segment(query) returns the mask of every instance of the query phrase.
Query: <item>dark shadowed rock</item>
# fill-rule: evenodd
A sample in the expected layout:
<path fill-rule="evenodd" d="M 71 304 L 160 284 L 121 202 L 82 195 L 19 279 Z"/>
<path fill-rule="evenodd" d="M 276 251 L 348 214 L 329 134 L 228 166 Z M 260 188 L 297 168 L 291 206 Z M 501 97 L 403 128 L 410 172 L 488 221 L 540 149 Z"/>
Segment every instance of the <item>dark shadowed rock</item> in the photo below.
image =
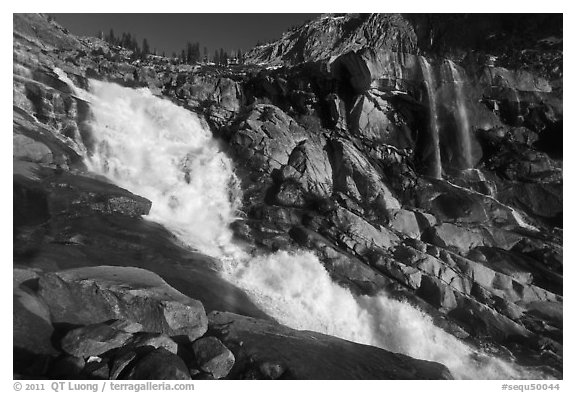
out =
<path fill-rule="evenodd" d="M 64 354 L 54 361 L 51 365 L 49 373 L 49 377 L 56 379 L 75 379 L 79 378 L 86 364 L 86 362 L 84 358 L 77 357 Z"/>
<path fill-rule="evenodd" d="M 48 304 L 54 322 L 76 324 L 98 323 L 114 319 L 123 319 L 140 323 L 145 331 L 163 333 L 171 336 L 184 335 L 193 340 L 203 335 L 207 328 L 206 314 L 201 303 L 186 296 L 171 287 L 157 275 L 144 269 L 125 267 L 100 266 L 75 269 L 46 274 L 39 279 L 40 294 Z"/>
<path fill-rule="evenodd" d="M 54 329 L 52 323 L 48 306 L 36 293 L 21 283 L 27 281 L 36 274 L 32 272 L 18 269 L 14 271 L 13 304 L 13 344 L 14 370 L 21 373 L 31 375 L 42 375 L 46 370 L 47 362 L 49 358 L 57 354 L 52 344 L 51 340 Z"/>
<path fill-rule="evenodd" d="M 106 380 L 110 379 L 110 368 L 107 361 L 104 359 L 97 358 L 93 358 L 88 360 L 81 374 L 84 379 L 95 379 Z"/>
<path fill-rule="evenodd" d="M 279 379 L 284 373 L 286 371 L 284 366 L 280 364 L 271 362 L 264 362 L 260 364 L 259 369 L 260 372 L 265 379 L 269 379 L 274 380 Z"/>
<path fill-rule="evenodd" d="M 163 348 L 174 354 L 178 353 L 178 344 L 173 340 L 169 337 L 164 334 L 152 333 L 141 333 L 133 336 L 126 346 L 131 348 L 132 347 L 136 348 L 141 347 Z"/>
<path fill-rule="evenodd" d="M 195 341 L 192 346 L 196 361 L 201 370 L 211 374 L 216 380 L 227 376 L 234 364 L 235 360 L 233 353 L 215 337 L 205 337 Z"/>
<path fill-rule="evenodd" d="M 164 348 L 160 348 L 154 350 L 136 362 L 128 375 L 126 379 L 137 380 L 191 380 L 188 368 L 182 359 Z"/>
<path fill-rule="evenodd" d="M 128 369 L 128 367 L 137 357 L 137 352 L 130 349 L 122 350 L 117 353 L 111 361 L 110 374 L 110 379 L 113 380 L 119 379 L 119 378 L 124 371 Z"/>
<path fill-rule="evenodd" d="M 452 379 L 450 372 L 443 366 L 437 363 L 413 359 L 407 356 L 309 331 L 297 331 L 272 322 L 267 322 L 230 313 L 214 312 L 209 315 L 211 328 L 227 347 L 231 349 L 238 361 L 232 372 L 235 377 L 250 365 L 246 362 L 250 359 L 261 366 L 266 363 L 282 365 L 286 368 L 282 378 L 299 379 Z"/>

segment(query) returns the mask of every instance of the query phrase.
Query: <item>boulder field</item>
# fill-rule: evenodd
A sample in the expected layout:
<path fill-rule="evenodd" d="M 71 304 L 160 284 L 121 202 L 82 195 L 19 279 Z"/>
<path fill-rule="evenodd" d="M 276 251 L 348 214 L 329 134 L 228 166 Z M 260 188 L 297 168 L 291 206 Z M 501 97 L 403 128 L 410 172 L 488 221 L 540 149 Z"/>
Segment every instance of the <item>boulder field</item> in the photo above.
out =
<path fill-rule="evenodd" d="M 13 94 L 14 374 L 20 378 L 205 379 L 451 379 L 446 366 L 312 332 L 289 329 L 262 312 L 245 293 L 219 276 L 219 261 L 187 247 L 162 226 L 141 218 L 150 212 L 151 202 L 90 172 L 83 159 L 92 150 L 91 106 L 70 87 L 89 88 L 89 78 L 113 82 L 129 87 L 143 87 L 199 115 L 234 161 L 243 193 L 241 218 L 232 225 L 237 241 L 263 251 L 307 249 L 315 252 L 333 280 L 357 295 L 374 295 L 383 290 L 424 310 L 438 326 L 475 346 L 514 357 L 519 364 L 547 369 L 551 376 L 562 378 L 563 304 L 562 33 L 553 16 L 528 16 L 513 25 L 502 15 L 484 24 L 476 17 L 404 15 L 324 15 L 246 54 L 245 65 L 222 67 L 203 65 L 185 68 L 164 59 L 131 60 L 131 52 L 91 37 L 77 37 L 43 15 L 14 14 L 13 57 Z M 465 106 L 471 154 L 462 157 L 462 120 L 453 114 Z M 439 131 L 437 148 L 431 143 L 430 118 L 433 104 L 429 92 L 434 90 Z M 486 29 L 513 50 L 477 39 L 475 31 L 484 38 Z M 441 176 L 430 176 L 434 153 L 441 157 Z M 423 70 L 425 63 L 434 77 L 432 90 Z"/>

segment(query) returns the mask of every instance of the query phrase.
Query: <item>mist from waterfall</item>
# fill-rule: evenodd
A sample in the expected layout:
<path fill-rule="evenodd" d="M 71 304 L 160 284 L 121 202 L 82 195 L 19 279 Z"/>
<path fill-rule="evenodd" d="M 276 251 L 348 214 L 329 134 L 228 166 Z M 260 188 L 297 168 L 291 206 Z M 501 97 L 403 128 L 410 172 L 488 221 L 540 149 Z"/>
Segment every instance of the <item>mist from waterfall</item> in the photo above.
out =
<path fill-rule="evenodd" d="M 438 116 L 438 111 L 436 95 L 436 84 L 431 67 L 425 57 L 420 56 L 419 61 L 424 80 L 428 98 L 429 110 L 429 130 L 432 143 L 432 170 L 430 175 L 437 179 L 442 179 L 442 167 L 440 147 L 440 130 Z"/>
<path fill-rule="evenodd" d="M 243 289 L 261 309 L 283 324 L 293 328 L 311 330 L 409 355 L 416 358 L 437 361 L 447 366 L 456 378 L 488 379 L 541 378 L 509 362 L 490 356 L 472 348 L 433 324 L 430 317 L 407 303 L 389 298 L 384 292 L 374 297 L 353 295 L 349 290 L 334 283 L 316 255 L 308 251 L 281 251 L 271 254 L 251 254 L 233 241 L 230 225 L 236 218 L 242 196 L 231 159 L 224 154 L 206 126 L 195 114 L 168 101 L 154 96 L 148 89 L 131 89 L 100 81 L 90 81 L 91 92 L 76 90 L 89 103 L 93 114 L 92 127 L 95 145 L 85 161 L 91 171 L 105 176 L 119 185 L 152 201 L 152 208 L 147 218 L 164 225 L 188 245 L 221 260 L 223 277 Z"/>

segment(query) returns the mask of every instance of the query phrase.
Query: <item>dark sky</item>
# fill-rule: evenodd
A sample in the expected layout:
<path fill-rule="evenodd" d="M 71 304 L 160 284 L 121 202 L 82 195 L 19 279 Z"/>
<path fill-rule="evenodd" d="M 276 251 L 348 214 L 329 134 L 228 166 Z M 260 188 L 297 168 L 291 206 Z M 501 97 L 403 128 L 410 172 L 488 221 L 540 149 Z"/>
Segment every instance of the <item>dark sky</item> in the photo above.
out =
<path fill-rule="evenodd" d="M 319 14 L 247 14 L 52 14 L 58 23 L 67 28 L 74 34 L 94 36 L 100 31 L 108 32 L 112 28 L 116 36 L 126 31 L 137 37 L 140 46 L 143 38 L 147 38 L 151 48 L 156 48 L 160 55 L 164 50 L 168 56 L 173 52 L 179 53 L 184 48 L 187 41 L 200 42 L 201 48 L 206 46 L 211 57 L 215 49 L 222 48 L 228 52 L 240 49 L 244 51 L 255 46 L 258 41 L 265 42 L 279 38 L 284 31 L 288 30 L 291 26 L 299 25 Z"/>

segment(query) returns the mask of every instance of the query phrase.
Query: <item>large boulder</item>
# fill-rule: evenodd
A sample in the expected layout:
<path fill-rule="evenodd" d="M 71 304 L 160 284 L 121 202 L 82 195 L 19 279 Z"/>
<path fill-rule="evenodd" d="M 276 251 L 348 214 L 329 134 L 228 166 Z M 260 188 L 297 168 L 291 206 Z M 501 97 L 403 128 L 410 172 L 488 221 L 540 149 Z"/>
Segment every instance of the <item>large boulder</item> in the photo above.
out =
<path fill-rule="evenodd" d="M 96 178 L 29 164 L 21 161 L 15 161 L 15 167 L 19 169 L 14 175 L 13 191 L 15 196 L 15 207 L 18 212 L 18 216 L 29 216 L 31 211 L 42 210 L 42 215 L 53 218 L 89 217 L 95 214 L 106 215 L 123 215 L 133 217 L 139 217 L 149 213 L 152 203 L 147 199 L 134 194 L 103 179 Z M 35 170 L 25 170 L 29 168 Z"/>
<path fill-rule="evenodd" d="M 471 227 L 449 223 L 442 223 L 430 228 L 424 232 L 422 239 L 433 244 L 465 255 L 471 250 L 477 247 L 484 246 L 495 246 L 506 250 L 510 249 L 522 239 L 521 235 L 510 231 L 493 227 Z"/>
<path fill-rule="evenodd" d="M 194 352 L 196 362 L 202 371 L 209 373 L 216 379 L 222 378 L 228 375 L 234 364 L 235 360 L 233 353 L 215 337 L 204 337 L 197 340 L 191 345 Z"/>
<path fill-rule="evenodd" d="M 44 144 L 26 136 L 18 134 L 13 134 L 13 155 L 15 158 L 27 161 L 42 163 L 53 163 L 53 158 L 51 150 Z"/>
<path fill-rule="evenodd" d="M 274 169 L 278 169 L 287 164 L 290 154 L 298 144 L 307 138 L 305 131 L 291 118 L 278 108 L 272 105 L 258 104 L 238 120 L 237 129 L 230 133 L 230 144 L 240 160 L 245 160 L 246 164 L 260 171 L 270 172 Z"/>
<path fill-rule="evenodd" d="M 61 173 L 51 177 L 47 178 L 45 182 L 48 193 L 47 199 L 50 211 L 53 216 L 64 215 L 71 217 L 90 215 L 96 212 L 103 214 L 121 214 L 136 217 L 149 214 L 151 202 L 147 199 L 130 192 L 104 180 L 68 173 Z"/>
<path fill-rule="evenodd" d="M 126 379 L 137 380 L 191 380 L 190 374 L 184 361 L 178 356 L 170 352 L 164 348 L 159 348 L 152 351 L 140 359 L 136 361 L 132 368 L 128 373 Z"/>
<path fill-rule="evenodd" d="M 286 180 L 290 179 L 296 181 L 309 198 L 327 198 L 332 195 L 333 187 L 333 177 L 332 168 L 325 147 L 326 142 L 324 138 L 313 134 L 310 138 L 299 143 L 290 154 L 287 164 L 282 167 L 281 172 L 281 179 Z"/>
<path fill-rule="evenodd" d="M 411 238 L 419 238 L 421 232 L 417 217 L 415 213 L 411 211 L 403 209 L 399 209 L 394 211 L 394 210 L 390 212 L 390 217 L 389 226 L 393 229 Z"/>
<path fill-rule="evenodd" d="M 100 355 L 110 350 L 121 347 L 132 337 L 132 334 L 119 330 L 104 323 L 100 323 L 82 327 L 69 331 L 64 337 L 61 342 L 61 346 L 64 351 L 70 355 L 83 358 Z"/>
<path fill-rule="evenodd" d="M 24 283 L 37 280 L 37 275 L 30 270 L 14 269 L 13 298 L 13 343 L 14 371 L 22 374 L 39 376 L 45 372 L 48 360 L 57 354 L 51 342 L 54 331 L 48 306 L 37 294 Z"/>
<path fill-rule="evenodd" d="M 542 182 L 530 183 L 514 182 L 505 187 L 500 188 L 498 192 L 498 198 L 504 202 L 522 209 L 534 215 L 548 219 L 553 219 L 552 223 L 556 226 L 562 226 L 563 198 L 563 187 L 562 183 L 540 183 Z"/>
<path fill-rule="evenodd" d="M 355 93 L 360 94 L 365 92 L 372 88 L 377 88 L 383 91 L 389 91 L 408 90 L 411 86 L 422 80 L 418 57 L 414 54 L 404 52 L 392 51 L 385 49 L 364 48 L 358 51 L 345 53 L 331 61 L 329 65 L 331 73 L 345 84 L 349 84 Z"/>
<path fill-rule="evenodd" d="M 371 92 L 367 92 L 357 97 L 350 111 L 349 118 L 349 127 L 352 132 L 369 143 L 384 144 L 390 145 L 400 148 L 414 148 L 414 142 L 410 131 L 408 127 L 403 127 L 394 123 L 398 116 L 390 102 Z"/>
<path fill-rule="evenodd" d="M 184 295 L 171 287 L 158 275 L 143 269 L 128 267 L 99 266 L 74 269 L 44 274 L 39 281 L 39 293 L 48 305 L 53 322 L 83 325 L 104 322 L 114 318 L 141 323 L 144 331 L 162 333 L 172 336 L 186 336 L 192 341 L 204 334 L 207 329 L 207 320 L 203 305 L 199 302 Z"/>
<path fill-rule="evenodd" d="M 224 312 L 213 312 L 209 315 L 210 327 L 225 345 L 232 350 L 237 361 L 231 375 L 238 377 L 250 372 L 252 367 L 267 369 L 272 365 L 277 365 L 276 369 L 285 370 L 281 378 L 290 379 L 452 379 L 451 374 L 444 366 L 438 363 L 414 359 L 407 356 L 309 331 L 298 331 L 275 323 Z"/>
<path fill-rule="evenodd" d="M 322 232 L 333 239 L 333 240 L 360 255 L 365 255 L 370 249 L 387 249 L 392 247 L 398 243 L 399 239 L 397 235 L 385 227 L 378 225 L 373 225 L 365 220 L 360 216 L 349 211 L 349 210 L 338 207 L 330 216 L 330 222 L 333 226 L 326 228 L 322 228 Z"/>
<path fill-rule="evenodd" d="M 342 139 L 336 139 L 331 141 L 330 146 L 332 154 L 332 164 L 334 176 L 334 192 L 338 191 L 343 193 L 368 208 L 374 209 L 380 212 L 384 212 L 389 209 L 400 209 L 400 203 L 386 185 L 383 177 L 370 163 L 367 159 L 353 144 L 346 140 Z"/>

